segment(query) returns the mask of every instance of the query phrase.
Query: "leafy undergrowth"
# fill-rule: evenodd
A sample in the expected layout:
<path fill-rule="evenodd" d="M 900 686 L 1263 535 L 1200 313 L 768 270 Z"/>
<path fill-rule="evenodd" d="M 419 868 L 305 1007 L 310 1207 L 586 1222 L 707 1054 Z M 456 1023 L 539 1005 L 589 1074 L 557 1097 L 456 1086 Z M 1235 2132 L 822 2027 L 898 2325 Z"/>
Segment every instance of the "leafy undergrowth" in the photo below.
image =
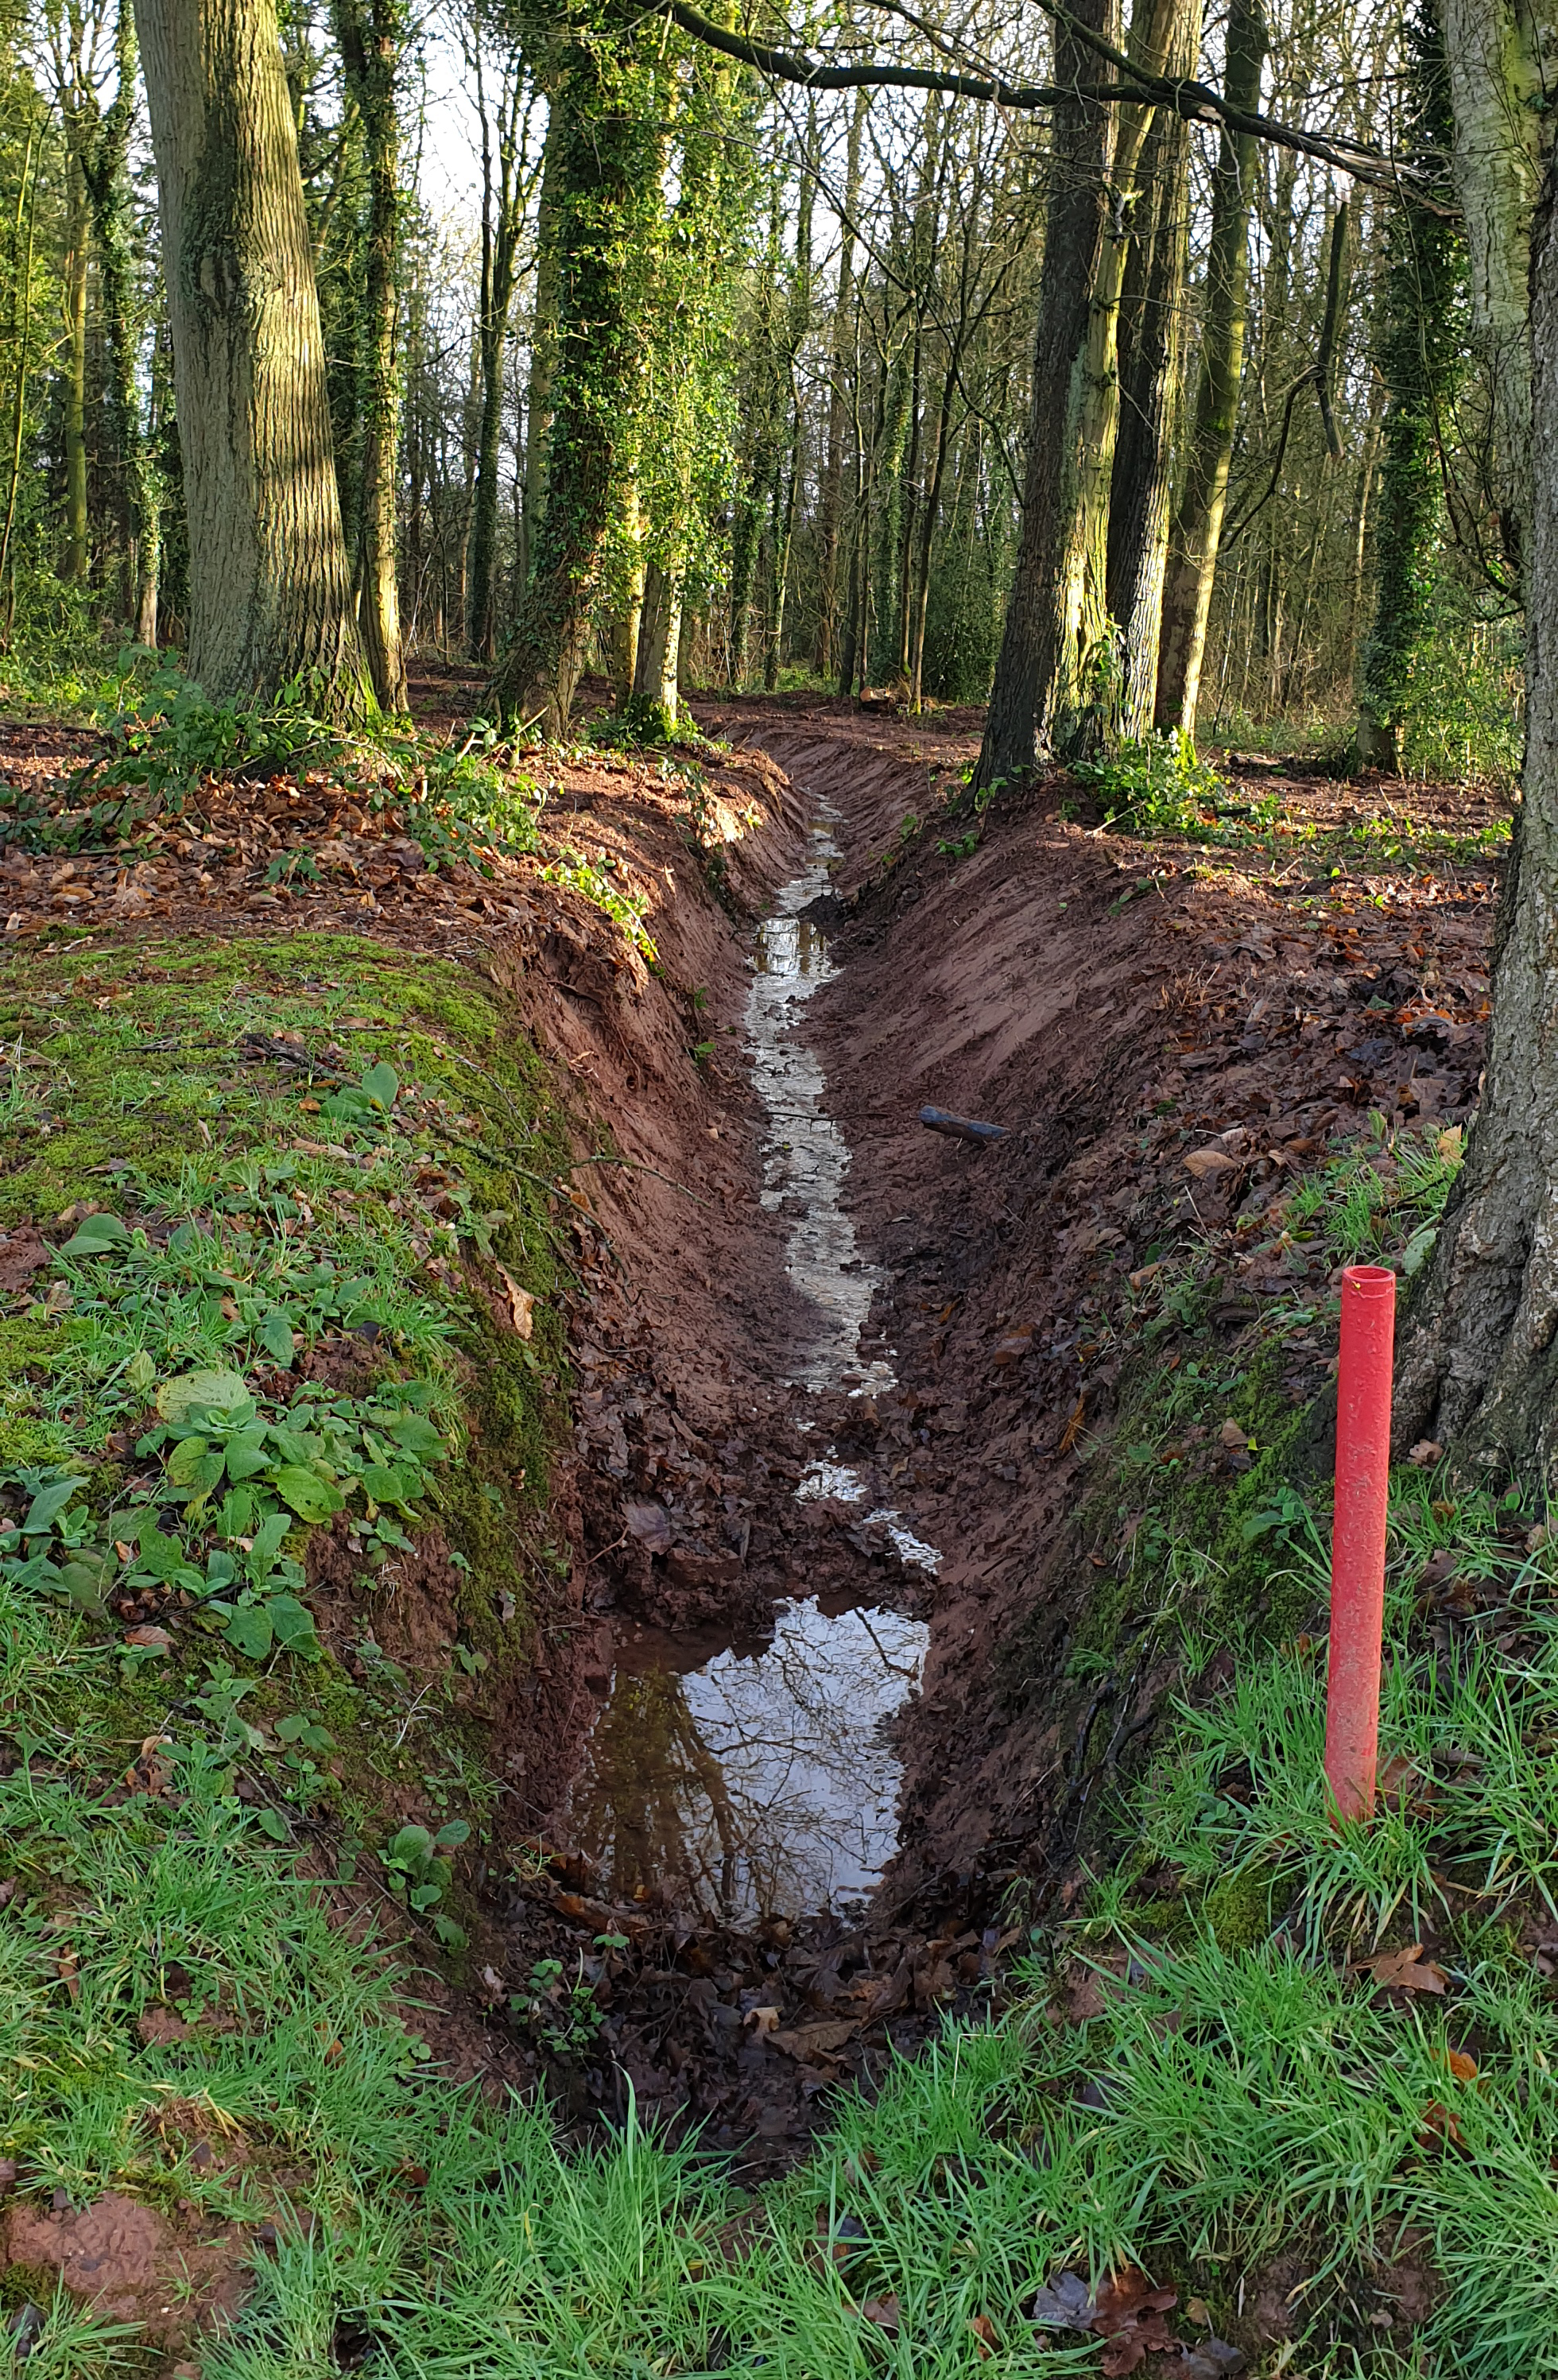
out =
<path fill-rule="evenodd" d="M 490 1820 L 493 1796 L 482 1687 L 526 1657 L 560 1554 L 545 1543 L 543 1492 L 562 1348 L 549 1179 L 559 1159 L 538 1065 L 493 996 L 456 966 L 402 959 L 355 939 L 299 936 L 285 942 L 174 943 L 0 967 L 7 1158 L 0 1206 L 0 1578 L 32 1633 L 6 1696 L 12 1743 L 96 1785 L 143 1745 L 139 1791 L 174 1758 L 201 1762 L 277 1843 L 319 1835 L 380 1855 L 385 1882 L 452 1948 L 464 1937 L 442 1901 L 453 1879 L 445 1852 Z M 392 1652 L 405 1602 L 443 1585 L 455 1645 L 432 1676 L 412 1676 Z"/>

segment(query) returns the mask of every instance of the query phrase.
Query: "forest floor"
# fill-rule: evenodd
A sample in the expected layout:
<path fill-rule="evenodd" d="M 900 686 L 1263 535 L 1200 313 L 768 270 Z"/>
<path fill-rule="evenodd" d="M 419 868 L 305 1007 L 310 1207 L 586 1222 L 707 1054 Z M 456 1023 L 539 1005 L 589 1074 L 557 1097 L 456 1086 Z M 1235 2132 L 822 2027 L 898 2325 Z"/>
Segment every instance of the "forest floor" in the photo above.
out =
<path fill-rule="evenodd" d="M 1481 790 L 1334 780 L 1229 758 L 1199 814 L 1146 840 L 1110 823 L 1107 789 L 1060 779 L 972 811 L 962 790 L 979 722 L 784 698 L 700 700 L 700 743 L 639 754 L 599 744 L 452 767 L 477 683 L 431 671 L 418 686 L 424 759 L 311 759 L 197 782 L 159 818 L 80 779 L 94 733 L 43 716 L 0 722 L 0 2044 L 14 2086 L 0 2129 L 7 2319 L 41 2374 L 1527 2374 L 1558 2369 L 1552 1745 L 1558 1742 L 1558 1552 L 1541 1510 L 1456 1484 L 1421 1446 L 1394 1482 L 1383 1809 L 1370 1829 L 1333 1829 L 1321 1796 L 1326 1443 L 1339 1266 L 1364 1255 L 1417 1272 L 1475 1113 L 1503 809 Z M 1000 1126 L 985 1146 L 924 1129 L 922 1105 Z"/>

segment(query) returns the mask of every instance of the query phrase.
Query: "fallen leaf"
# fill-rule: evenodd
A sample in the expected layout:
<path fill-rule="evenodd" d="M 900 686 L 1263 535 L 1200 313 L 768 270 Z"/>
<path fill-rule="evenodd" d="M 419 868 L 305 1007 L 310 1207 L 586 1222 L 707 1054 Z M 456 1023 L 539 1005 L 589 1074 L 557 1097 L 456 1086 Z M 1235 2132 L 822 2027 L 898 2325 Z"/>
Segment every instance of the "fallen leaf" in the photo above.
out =
<path fill-rule="evenodd" d="M 68 1946 L 60 1948 L 56 1961 L 56 1973 L 60 1981 L 64 1984 L 72 2005 L 78 2003 L 80 1998 L 80 1987 L 79 1980 L 79 1954 Z"/>
<path fill-rule="evenodd" d="M 749 2011 L 745 2022 L 758 2038 L 773 2034 L 780 2024 L 780 2010 L 772 2006 L 754 2007 Z"/>
<path fill-rule="evenodd" d="M 1436 2100 L 1428 2104 L 1422 2111 L 1422 2122 L 1418 2136 L 1420 2144 L 1428 2148 L 1439 2144 L 1458 2146 L 1462 2144 L 1462 2134 L 1458 2119 Z"/>
<path fill-rule="evenodd" d="M 773 2046 L 799 2060 L 830 2056 L 842 2046 L 858 2030 L 860 2019 L 829 2021 L 802 2028 L 772 2031 L 765 2035 Z"/>
<path fill-rule="evenodd" d="M 1129 2322 L 1138 2321 L 1148 2314 L 1171 2311 L 1177 2303 L 1177 2292 L 1173 2289 L 1154 2289 L 1149 2276 L 1138 2268 L 1126 2268 L 1107 2277 L 1099 2290 L 1094 2326 L 1105 2338 Z"/>
<path fill-rule="evenodd" d="M 1202 2326 L 1210 2326 L 1211 2318 L 1210 2311 L 1204 2301 L 1198 2297 L 1192 2297 L 1186 2302 L 1185 2313 L 1187 2319 Z"/>
<path fill-rule="evenodd" d="M 899 2299 L 895 2295 L 867 2300 L 859 2308 L 860 2317 L 891 2335 L 896 2335 L 900 2327 L 901 2313 Z"/>
<path fill-rule="evenodd" d="M 1030 2309 L 1031 2318 L 1040 2328 L 1068 2328 L 1080 2331 L 1090 2329 L 1099 2309 L 1085 2283 L 1073 2272 L 1063 2270 L 1047 2285 L 1038 2290 Z"/>
<path fill-rule="evenodd" d="M 1376 1988 L 1395 1988 L 1442 1995 L 1448 1980 L 1443 1971 L 1432 1962 L 1422 1959 L 1422 1943 L 1415 1943 L 1399 1949 L 1382 1952 L 1369 1961 L 1359 1962 L 1353 1972 L 1371 1973 Z"/>
<path fill-rule="evenodd" d="M 1247 2359 L 1243 2352 L 1230 2343 L 1211 2337 L 1183 2351 L 1181 2363 L 1168 2367 L 1169 2372 L 1179 2374 L 1179 2380 L 1228 2380 L 1247 2368 Z"/>
<path fill-rule="evenodd" d="M 1221 1148 L 1206 1148 L 1187 1153 L 1183 1160 L 1185 1166 L 1196 1179 L 1206 1179 L 1225 1172 L 1238 1169 L 1241 1160 Z"/>
<path fill-rule="evenodd" d="M 669 1551 L 672 1542 L 670 1521 L 664 1507 L 656 1501 L 628 1501 L 624 1508 L 624 1518 L 627 1531 L 651 1553 L 664 1553 Z"/>
<path fill-rule="evenodd" d="M 1435 2053 L 1440 2062 L 1445 2064 L 1454 2078 L 1460 2082 L 1470 2082 L 1476 2080 L 1479 2070 L 1477 2061 L 1467 2053 L 1454 2049 Z"/>
<path fill-rule="evenodd" d="M 497 1269 L 506 1290 L 514 1330 L 520 1340 L 529 1342 L 533 1332 L 533 1311 L 536 1302 L 535 1296 L 519 1286 L 506 1269 L 500 1264 Z"/>
<path fill-rule="evenodd" d="M 161 1652 L 171 1651 L 175 1640 L 167 1630 L 150 1624 L 140 1624 L 127 1631 L 124 1640 L 127 1646 Z"/>
<path fill-rule="evenodd" d="M 994 2352 L 997 2342 L 994 2325 L 988 2315 L 981 2314 L 971 2318 L 968 2326 L 973 2333 L 980 2358 L 984 2360 Z"/>
<path fill-rule="evenodd" d="M 1059 1452 L 1068 1453 L 1077 1443 L 1084 1421 L 1086 1402 L 1085 1394 L 1079 1397 L 1067 1421 L 1060 1440 Z"/>
<path fill-rule="evenodd" d="M 1242 1451 L 1248 1448 L 1250 1440 L 1238 1424 L 1230 1418 L 1225 1420 L 1221 1427 L 1219 1436 L 1221 1443 L 1226 1447 Z"/>
<path fill-rule="evenodd" d="M 995 1344 L 991 1361 L 998 1366 L 1006 1366 L 1017 1361 L 1030 1350 L 1033 1334 L 1031 1327 L 1027 1327 L 1003 1338 Z"/>
<path fill-rule="evenodd" d="M 1425 1439 L 1418 1441 L 1408 1451 L 1407 1461 L 1418 1467 L 1430 1467 L 1442 1460 L 1444 1451 L 1442 1445 L 1432 1440 Z"/>
<path fill-rule="evenodd" d="M 13 1292 L 25 1286 L 34 1273 L 47 1266 L 55 1253 L 31 1224 L 23 1224 L 0 1242 L 0 1293 Z"/>

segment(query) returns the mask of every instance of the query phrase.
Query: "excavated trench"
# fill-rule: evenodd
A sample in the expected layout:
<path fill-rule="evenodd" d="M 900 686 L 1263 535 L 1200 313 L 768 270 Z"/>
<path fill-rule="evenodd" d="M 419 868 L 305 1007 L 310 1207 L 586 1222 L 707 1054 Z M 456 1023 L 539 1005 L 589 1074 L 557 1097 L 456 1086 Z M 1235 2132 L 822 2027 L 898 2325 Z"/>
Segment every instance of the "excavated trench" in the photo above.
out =
<path fill-rule="evenodd" d="M 564 1841 L 621 1892 L 667 1891 L 699 1918 L 734 1926 L 860 1910 L 896 1849 L 901 1772 L 890 1725 L 920 1680 L 929 1626 L 865 1583 L 850 1591 L 784 1597 L 774 1605 L 766 1641 L 729 1641 L 718 1633 L 635 1629 L 614 1644 L 612 1675 L 559 1830 Z M 851 1152 L 829 1107 L 827 1083 L 804 1031 L 809 1002 L 836 974 L 822 929 L 808 913 L 830 897 L 836 815 L 826 808 L 809 827 L 805 866 L 780 888 L 755 936 L 743 1038 L 761 1118 L 761 1208 L 785 1220 L 785 1269 L 802 1307 L 785 1388 L 858 1398 L 894 1387 L 890 1349 L 866 1359 L 860 1344 L 881 1275 L 862 1256 L 844 1198 Z M 941 1559 L 892 1506 L 877 1502 L 868 1475 L 840 1458 L 824 1422 L 797 1410 L 792 1427 L 819 1445 L 792 1490 L 795 1499 L 859 1510 L 866 1527 L 881 1529 L 905 1570 L 933 1579 Z"/>
<path fill-rule="evenodd" d="M 1271 1196 L 1349 1105 L 1360 1120 L 1406 1076 L 1419 1111 L 1456 1119 L 1476 1083 L 1469 1040 L 1427 1066 L 1405 1049 L 1409 1022 L 1355 1049 L 1364 953 L 1300 906 L 1184 855 L 1104 844 L 1039 793 L 942 838 L 914 831 L 976 743 L 972 718 L 921 730 L 837 707 L 755 701 L 701 714 L 767 791 L 732 810 L 725 844 L 692 883 L 682 847 L 664 868 L 658 977 L 627 994 L 543 952 L 554 992 L 538 1028 L 611 1118 L 620 1152 L 654 1172 L 605 1175 L 581 1224 L 577 1459 L 561 1489 L 575 1510 L 573 1615 L 549 1649 L 542 1746 L 517 1773 L 513 1807 L 529 1832 L 487 1947 L 505 1981 L 542 1956 L 589 1985 L 605 2022 L 551 2077 L 578 2118 L 638 2107 L 763 2169 L 798 2153 L 831 2085 L 872 2082 L 945 2019 L 998 1998 L 1014 1882 L 1065 1907 L 1094 1813 L 1141 1757 L 1173 1678 L 1172 1654 L 1129 1626 L 1130 1515 L 1088 1513 L 1085 1465 L 1112 1426 L 1121 1379 L 1108 1320 L 1130 1275 L 1190 1228 L 1230 1252 L 1216 1311 L 1235 1324 L 1272 1288 L 1233 1225 Z M 1444 968 L 1468 965 L 1485 932 L 1486 886 L 1467 882 L 1411 929 Z M 1121 1613 L 1119 1662 L 1070 1685 L 1072 1652 L 1101 1593 Z M 1187 1132 L 1250 1150 L 1187 1201 Z M 1007 1136 L 981 1149 L 923 1130 L 922 1104 L 996 1122 Z M 1297 1406 L 1318 1390 L 1324 1351 L 1298 1338 L 1281 1390 Z M 1234 1475 L 1236 1449 L 1192 1454 Z"/>

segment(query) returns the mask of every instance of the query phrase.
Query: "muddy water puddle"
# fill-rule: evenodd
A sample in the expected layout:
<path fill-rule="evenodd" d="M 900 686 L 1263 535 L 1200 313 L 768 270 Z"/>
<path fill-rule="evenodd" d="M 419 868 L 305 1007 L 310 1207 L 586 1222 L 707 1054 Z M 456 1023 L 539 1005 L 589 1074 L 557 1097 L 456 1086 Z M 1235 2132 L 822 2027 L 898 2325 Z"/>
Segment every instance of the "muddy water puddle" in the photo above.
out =
<path fill-rule="evenodd" d="M 849 1909 L 871 1890 L 896 1847 L 900 1770 L 890 1723 L 920 1679 L 928 1626 L 891 1609 L 805 1597 L 776 1607 L 772 1639 L 760 1644 L 619 1632 L 611 1686 L 571 1799 L 571 1827 L 578 1847 L 619 1900 L 654 1887 L 710 1918 L 740 1925 L 762 1915 Z M 800 1032 L 807 1002 L 836 973 L 821 929 L 804 913 L 826 892 L 838 849 L 826 816 L 812 826 L 807 868 L 781 890 L 759 932 L 745 1024 L 753 1080 L 766 1115 L 761 1204 L 789 1220 L 785 1267 L 809 1318 L 788 1377 L 803 1389 L 866 1393 L 894 1385 L 889 1363 L 862 1358 L 860 1340 L 881 1275 L 862 1256 L 843 1197 L 851 1152 L 827 1108 L 826 1078 Z M 821 1444 L 796 1493 L 858 1505 L 908 1567 L 932 1576 L 942 1559 L 892 1508 L 878 1505 L 862 1475 Z"/>

